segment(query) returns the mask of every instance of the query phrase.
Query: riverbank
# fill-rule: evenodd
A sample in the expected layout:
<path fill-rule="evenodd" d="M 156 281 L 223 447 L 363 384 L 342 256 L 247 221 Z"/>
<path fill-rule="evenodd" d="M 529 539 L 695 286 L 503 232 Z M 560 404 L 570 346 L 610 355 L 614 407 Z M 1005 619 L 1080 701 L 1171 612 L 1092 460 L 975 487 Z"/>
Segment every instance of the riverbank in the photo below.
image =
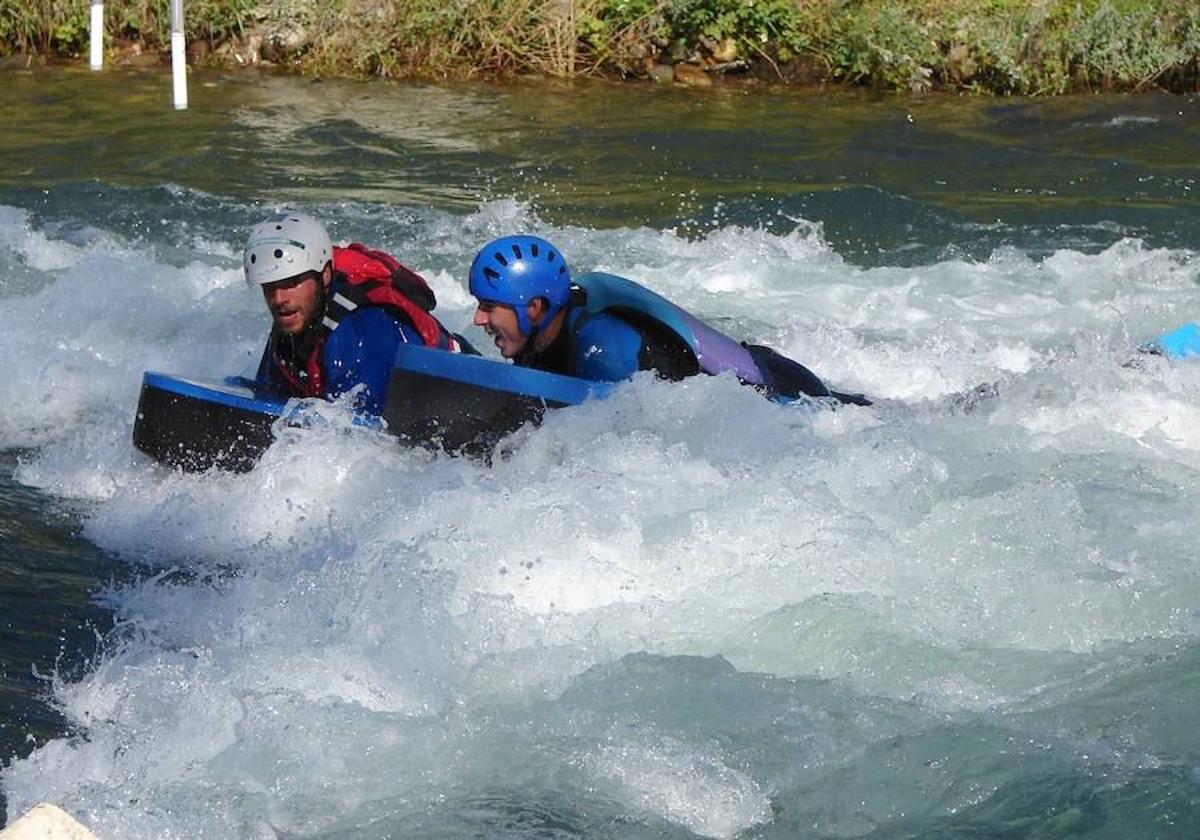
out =
<path fill-rule="evenodd" d="M 335 4 L 308 0 L 198 0 L 187 4 L 188 55 L 193 63 L 219 66 L 274 65 L 308 75 L 433 79 L 601 76 L 700 86 L 745 78 L 793 84 L 842 84 L 918 92 L 943 89 L 989 94 L 1048 95 L 1081 91 L 1200 90 L 1200 6 L 1188 0 L 865 0 L 514 0 L 446 3 L 436 0 L 344 0 Z M 43 59 L 80 57 L 87 48 L 88 3 L 24 5 L 0 0 L 0 53 L 4 66 L 19 66 Z M 162 61 L 170 27 L 165 5 L 112 0 L 106 4 L 106 42 L 110 62 L 144 64 Z"/>

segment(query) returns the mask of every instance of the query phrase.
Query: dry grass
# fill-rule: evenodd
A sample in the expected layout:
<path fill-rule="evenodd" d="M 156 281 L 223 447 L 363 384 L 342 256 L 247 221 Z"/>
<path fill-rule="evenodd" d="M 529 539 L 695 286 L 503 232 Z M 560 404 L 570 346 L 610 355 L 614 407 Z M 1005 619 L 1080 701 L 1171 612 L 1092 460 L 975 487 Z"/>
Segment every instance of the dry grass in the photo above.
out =
<path fill-rule="evenodd" d="M 298 71 L 318 74 L 413 78 L 608 75 L 640 75 L 653 61 L 712 61 L 718 44 L 735 44 L 740 59 L 784 80 L 800 66 L 836 82 L 905 90 L 949 87 L 987 93 L 1052 94 L 1075 90 L 1139 90 L 1155 86 L 1194 91 L 1200 83 L 1200 4 L 1192 0 L 722 0 L 266 0 L 188 0 L 189 37 L 215 44 L 237 38 L 248 30 L 288 24 L 309 34 L 306 50 L 287 59 Z M 0 0 L 0 52 L 37 51 L 79 56 L 86 45 L 87 0 Z M 165 42 L 167 0 L 107 0 L 109 34 L 155 48 Z"/>

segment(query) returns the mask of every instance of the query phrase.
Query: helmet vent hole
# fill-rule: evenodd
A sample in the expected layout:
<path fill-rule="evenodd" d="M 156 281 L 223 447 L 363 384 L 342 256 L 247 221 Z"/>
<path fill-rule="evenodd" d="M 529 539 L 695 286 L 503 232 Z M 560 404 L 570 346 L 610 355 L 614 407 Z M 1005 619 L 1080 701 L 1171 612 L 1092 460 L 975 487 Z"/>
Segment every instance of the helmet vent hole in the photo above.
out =
<path fill-rule="evenodd" d="M 555 252 L 551 251 L 547 251 L 547 261 L 552 262 L 555 260 L 556 256 Z"/>
<path fill-rule="evenodd" d="M 518 260 L 522 259 L 522 253 L 519 245 L 513 243 L 512 247 L 512 251 L 515 256 Z"/>
<path fill-rule="evenodd" d="M 276 259 L 280 259 L 283 257 L 283 253 L 282 249 L 276 248 L 273 253 Z"/>
<path fill-rule="evenodd" d="M 538 256 L 538 247 L 536 243 L 531 243 L 530 248 L 532 257 L 535 258 Z"/>
<path fill-rule="evenodd" d="M 503 266 L 507 267 L 508 263 L 507 259 L 499 252 L 495 252 L 494 256 L 497 262 L 498 262 Z"/>
<path fill-rule="evenodd" d="M 500 275 L 496 270 L 490 267 L 486 267 L 482 270 L 485 276 L 492 280 L 499 279 Z"/>
<path fill-rule="evenodd" d="M 255 264 L 257 260 L 257 256 L 255 254 L 251 254 L 250 257 L 250 262 L 251 264 Z"/>

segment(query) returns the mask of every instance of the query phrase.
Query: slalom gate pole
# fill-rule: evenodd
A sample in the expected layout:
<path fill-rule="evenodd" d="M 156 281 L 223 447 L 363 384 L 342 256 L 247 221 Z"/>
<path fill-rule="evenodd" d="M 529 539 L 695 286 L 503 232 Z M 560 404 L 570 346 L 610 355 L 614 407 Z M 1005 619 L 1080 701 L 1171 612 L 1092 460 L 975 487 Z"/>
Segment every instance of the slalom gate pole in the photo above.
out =
<path fill-rule="evenodd" d="M 102 69 L 103 63 L 104 0 L 92 0 L 90 8 L 90 69 L 97 72 Z"/>
<path fill-rule="evenodd" d="M 171 0 L 170 8 L 171 28 L 170 42 L 171 46 L 173 94 L 174 109 L 183 110 L 188 107 L 184 26 L 184 19 L 183 0 Z"/>

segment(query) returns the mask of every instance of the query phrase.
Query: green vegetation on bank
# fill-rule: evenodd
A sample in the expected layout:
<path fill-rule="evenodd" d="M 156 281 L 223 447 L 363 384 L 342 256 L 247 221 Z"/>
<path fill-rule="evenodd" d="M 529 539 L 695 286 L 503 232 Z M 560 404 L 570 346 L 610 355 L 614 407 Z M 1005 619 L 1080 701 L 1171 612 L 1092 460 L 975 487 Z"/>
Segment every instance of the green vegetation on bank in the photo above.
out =
<path fill-rule="evenodd" d="M 1041 95 L 1083 90 L 1139 90 L 1156 87 L 1182 91 L 1200 88 L 1200 4 L 1194 0 L 186 0 L 187 34 L 193 59 L 216 64 L 277 63 L 305 73 L 415 78 L 524 75 L 607 75 L 705 83 L 716 76 L 748 75 L 791 82 L 830 81 L 902 90 L 961 89 L 988 93 Z M 87 50 L 88 0 L 0 0 L 0 53 L 78 56 Z M 110 43 L 153 52 L 168 42 L 168 0 L 107 0 L 106 27 Z"/>

